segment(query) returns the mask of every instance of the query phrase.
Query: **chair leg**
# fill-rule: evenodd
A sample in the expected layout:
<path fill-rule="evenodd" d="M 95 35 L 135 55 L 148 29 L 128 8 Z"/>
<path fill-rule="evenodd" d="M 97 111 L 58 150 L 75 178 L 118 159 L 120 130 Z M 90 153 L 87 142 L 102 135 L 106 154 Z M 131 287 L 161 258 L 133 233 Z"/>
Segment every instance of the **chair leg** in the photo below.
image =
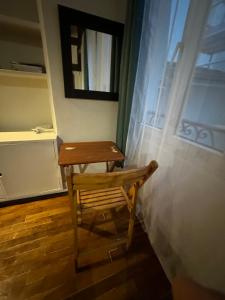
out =
<path fill-rule="evenodd" d="M 135 215 L 132 211 L 131 213 L 130 220 L 129 219 L 128 233 L 128 237 L 126 246 L 126 250 L 128 251 L 131 245 L 132 241 L 134 228 L 135 219 Z"/>
<path fill-rule="evenodd" d="M 75 270 L 75 274 L 78 273 L 78 261 L 76 257 L 74 261 Z"/>
<path fill-rule="evenodd" d="M 82 224 L 82 211 L 80 208 L 77 212 L 77 224 L 80 225 Z"/>
<path fill-rule="evenodd" d="M 76 199 L 74 200 L 72 204 L 73 208 L 73 220 L 74 236 L 74 249 L 75 271 L 77 271 L 77 266 L 78 250 L 78 229 L 79 219 L 80 219 L 78 214 L 77 205 Z"/>
<path fill-rule="evenodd" d="M 74 256 L 75 268 L 75 272 L 77 271 L 78 267 L 78 261 L 77 263 L 78 257 L 78 236 L 77 227 L 75 227 L 74 230 Z"/>

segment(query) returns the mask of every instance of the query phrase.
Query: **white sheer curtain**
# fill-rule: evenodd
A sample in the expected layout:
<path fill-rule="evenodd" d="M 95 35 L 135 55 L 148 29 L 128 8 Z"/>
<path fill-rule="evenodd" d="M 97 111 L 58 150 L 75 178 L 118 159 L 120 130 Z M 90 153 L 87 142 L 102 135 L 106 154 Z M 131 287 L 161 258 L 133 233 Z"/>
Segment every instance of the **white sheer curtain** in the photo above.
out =
<path fill-rule="evenodd" d="M 142 212 L 149 237 L 154 248 L 169 278 L 181 273 L 186 275 L 203 285 L 225 292 L 225 157 L 224 153 L 225 147 L 224 141 L 225 137 L 225 101 L 224 97 L 225 81 L 225 45 L 224 41 L 225 27 L 225 14 L 221 14 L 221 10 L 225 8 L 224 1 L 172 0 L 153 0 L 145 2 L 145 8 L 138 67 L 136 78 L 126 152 L 128 164 L 141 166 L 153 159 L 157 160 L 160 167 L 144 188 L 140 201 Z M 218 15 L 221 20 L 218 25 Z"/>

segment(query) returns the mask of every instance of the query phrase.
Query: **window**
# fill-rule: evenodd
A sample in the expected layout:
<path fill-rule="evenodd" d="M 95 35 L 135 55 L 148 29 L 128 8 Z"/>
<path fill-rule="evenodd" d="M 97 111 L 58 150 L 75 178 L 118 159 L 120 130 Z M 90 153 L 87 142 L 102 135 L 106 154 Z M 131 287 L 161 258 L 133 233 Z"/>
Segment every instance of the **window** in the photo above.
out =
<path fill-rule="evenodd" d="M 202 35 L 198 54 L 192 78 L 186 93 L 185 103 L 177 131 L 177 135 L 184 139 L 189 140 L 197 144 L 222 152 L 225 150 L 225 1 L 214 0 L 212 3 L 206 24 Z"/>
<path fill-rule="evenodd" d="M 155 41 L 155 43 L 158 43 L 158 49 L 161 49 L 161 51 L 157 50 L 161 53 L 165 47 L 165 38 L 167 41 L 167 49 L 165 49 L 164 58 L 159 53 L 156 59 L 160 60 L 162 59 L 166 61 L 164 66 L 164 70 L 160 71 L 157 65 L 155 71 L 160 73 L 157 80 L 157 74 L 155 74 L 154 78 L 157 82 L 158 90 L 157 95 L 150 96 L 152 93 L 152 89 L 149 93 L 149 98 L 146 116 L 145 117 L 145 124 L 161 129 L 162 129 L 164 125 L 167 108 L 168 100 L 173 79 L 178 59 L 179 47 L 183 34 L 187 15 L 190 3 L 190 0 L 174 0 L 166 2 L 170 4 L 170 9 L 164 10 L 169 12 L 164 18 L 163 28 L 158 28 L 159 33 L 158 37 L 159 41 Z M 167 22 L 169 26 L 166 25 Z"/>

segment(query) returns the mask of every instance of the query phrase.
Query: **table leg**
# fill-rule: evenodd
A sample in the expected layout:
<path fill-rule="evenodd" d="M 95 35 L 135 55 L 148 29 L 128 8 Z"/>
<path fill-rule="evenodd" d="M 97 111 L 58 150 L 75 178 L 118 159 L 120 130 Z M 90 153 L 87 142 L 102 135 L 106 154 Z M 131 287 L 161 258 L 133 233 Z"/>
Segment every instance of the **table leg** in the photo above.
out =
<path fill-rule="evenodd" d="M 106 171 L 108 172 L 112 172 L 114 169 L 116 162 L 114 161 L 112 162 L 106 162 Z"/>
<path fill-rule="evenodd" d="M 84 173 L 88 166 L 88 164 L 83 164 L 85 165 L 80 164 L 78 165 L 80 173 Z"/>
<path fill-rule="evenodd" d="M 71 166 L 65 166 L 64 169 L 64 173 L 65 177 L 70 176 L 71 176 L 71 175 L 73 171 L 73 167 Z"/>

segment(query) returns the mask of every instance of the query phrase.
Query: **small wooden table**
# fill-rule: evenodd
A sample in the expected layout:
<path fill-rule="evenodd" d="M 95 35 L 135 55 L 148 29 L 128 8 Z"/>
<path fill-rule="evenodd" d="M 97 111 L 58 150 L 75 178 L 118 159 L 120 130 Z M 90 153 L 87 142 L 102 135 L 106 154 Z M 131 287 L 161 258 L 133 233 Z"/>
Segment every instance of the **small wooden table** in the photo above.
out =
<path fill-rule="evenodd" d="M 81 173 L 85 171 L 89 163 L 93 163 L 106 162 L 106 168 L 107 172 L 111 172 L 114 167 L 116 162 L 123 161 L 125 157 L 118 148 L 114 142 L 108 141 L 104 141 L 100 142 L 90 142 L 68 143 L 64 143 L 60 146 L 59 161 L 59 166 L 66 167 L 74 165 L 78 165 Z"/>

